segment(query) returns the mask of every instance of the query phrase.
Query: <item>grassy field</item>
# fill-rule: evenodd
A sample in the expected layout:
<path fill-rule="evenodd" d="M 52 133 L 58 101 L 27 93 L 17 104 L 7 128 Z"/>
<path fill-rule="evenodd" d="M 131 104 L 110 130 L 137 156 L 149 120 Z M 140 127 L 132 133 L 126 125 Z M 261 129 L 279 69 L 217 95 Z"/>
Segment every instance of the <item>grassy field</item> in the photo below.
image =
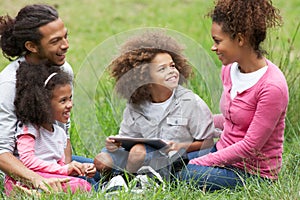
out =
<path fill-rule="evenodd" d="M 73 115 L 71 138 L 75 154 L 93 157 L 103 146 L 103 141 L 106 136 L 117 132 L 125 101 L 121 101 L 112 94 L 113 84 L 104 69 L 117 51 L 117 45 L 133 33 L 137 32 L 139 28 L 152 27 L 166 28 L 169 32 L 183 40 L 191 50 L 187 50 L 187 54 L 195 68 L 196 76 L 189 82 L 188 86 L 201 96 L 208 104 L 213 111 L 217 112 L 217 96 L 220 89 L 219 82 L 214 82 L 214 78 L 219 76 L 220 63 L 214 53 L 210 51 L 212 40 L 210 36 L 210 27 L 211 21 L 204 15 L 213 7 L 213 1 L 201 0 L 154 0 L 150 1 L 144 0 L 81 0 L 77 1 L 67 0 L 46 0 L 42 1 L 26 0 L 1 0 L 0 5 L 0 15 L 8 14 L 15 16 L 18 10 L 26 4 L 43 2 L 56 6 L 69 31 L 70 49 L 68 53 L 68 62 L 72 65 L 75 75 L 75 92 L 74 96 L 75 105 Z M 281 28 L 269 32 L 269 38 L 264 45 L 270 54 L 266 56 L 279 66 L 286 76 L 289 85 L 290 101 L 286 123 L 287 125 L 285 135 L 283 168 L 278 181 L 271 185 L 258 183 L 254 180 L 244 187 L 233 190 L 224 190 L 213 193 L 205 193 L 189 188 L 183 184 L 176 186 L 168 185 L 165 191 L 148 191 L 141 196 L 123 192 L 116 198 L 121 199 L 199 199 L 203 198 L 208 199 L 300 199 L 300 174 L 299 170 L 300 160 L 300 139 L 299 135 L 300 131 L 300 91 L 299 87 L 300 63 L 300 34 L 299 25 L 300 1 L 296 0 L 285 1 L 281 0 L 274 0 L 274 5 L 280 8 L 285 23 Z M 92 193 L 90 194 L 61 194 L 42 197 L 42 199 L 58 199 L 63 198 L 85 199 L 104 198 L 104 193 Z M 198 59 L 203 56 L 197 57 L 199 50 L 207 55 L 208 68 L 198 68 L 203 61 Z M 0 56 L 0 70 L 4 68 L 9 62 Z M 208 79 L 205 72 L 211 73 L 212 80 Z M 92 91 L 81 90 L 82 86 Z"/>

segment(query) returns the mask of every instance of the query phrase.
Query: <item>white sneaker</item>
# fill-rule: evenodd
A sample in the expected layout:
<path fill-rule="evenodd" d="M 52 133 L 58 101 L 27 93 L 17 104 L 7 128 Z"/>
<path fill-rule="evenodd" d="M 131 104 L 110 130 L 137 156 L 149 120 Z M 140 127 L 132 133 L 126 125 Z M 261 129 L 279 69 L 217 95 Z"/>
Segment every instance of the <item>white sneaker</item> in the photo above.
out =
<path fill-rule="evenodd" d="M 162 183 L 164 182 L 160 174 L 154 170 L 151 166 L 142 166 L 137 172 L 137 174 L 144 174 L 149 176 L 150 178 L 155 177 L 157 179 L 158 179 L 159 182 Z"/>
<path fill-rule="evenodd" d="M 103 192 L 110 193 L 116 193 L 120 191 L 121 190 L 128 192 L 126 191 L 128 191 L 128 187 L 125 181 L 121 175 L 116 175 L 118 176 L 113 177 L 102 189 Z"/>
<path fill-rule="evenodd" d="M 163 191 L 165 186 L 164 183 L 164 182 L 160 174 L 154 170 L 151 166 L 142 166 L 137 172 L 138 175 L 135 177 L 134 181 L 136 181 L 137 182 L 139 187 L 141 190 L 145 190 L 149 189 L 158 188 L 162 186 Z"/>

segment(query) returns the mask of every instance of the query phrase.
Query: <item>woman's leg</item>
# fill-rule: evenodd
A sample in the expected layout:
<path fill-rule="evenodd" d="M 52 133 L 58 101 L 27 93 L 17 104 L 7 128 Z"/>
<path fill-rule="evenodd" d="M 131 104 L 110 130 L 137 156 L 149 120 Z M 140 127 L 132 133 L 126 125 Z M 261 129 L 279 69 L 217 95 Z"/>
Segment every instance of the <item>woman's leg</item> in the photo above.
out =
<path fill-rule="evenodd" d="M 236 168 L 228 167 L 221 168 L 223 167 L 213 167 L 203 166 L 188 164 L 185 169 L 184 169 L 178 174 L 180 179 L 192 184 L 194 184 L 201 189 L 205 190 L 210 191 L 218 190 L 224 188 L 233 188 L 237 186 L 238 185 L 242 185 L 244 181 L 244 180 L 247 176 L 247 174 L 241 170 L 240 170 Z"/>
<path fill-rule="evenodd" d="M 188 159 L 191 160 L 195 158 L 203 156 L 211 152 L 212 148 L 208 148 L 206 149 L 202 149 L 198 151 L 189 152 L 187 155 L 188 155 Z"/>

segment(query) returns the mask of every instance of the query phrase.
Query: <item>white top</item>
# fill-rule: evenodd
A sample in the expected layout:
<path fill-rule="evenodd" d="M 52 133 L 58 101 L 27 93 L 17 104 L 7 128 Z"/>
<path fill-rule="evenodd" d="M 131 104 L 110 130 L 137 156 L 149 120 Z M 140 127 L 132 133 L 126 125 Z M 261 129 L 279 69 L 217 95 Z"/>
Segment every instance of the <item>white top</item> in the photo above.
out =
<path fill-rule="evenodd" d="M 145 116 L 152 120 L 157 121 L 157 122 L 161 120 L 167 107 L 169 106 L 174 96 L 175 92 L 175 90 L 173 90 L 171 97 L 169 97 L 166 101 L 159 103 L 155 103 L 147 101 L 147 102 L 142 105 L 141 106 L 144 112 Z"/>
<path fill-rule="evenodd" d="M 256 84 L 260 78 L 264 75 L 268 68 L 268 66 L 266 66 L 256 71 L 249 73 L 241 73 L 239 69 L 238 62 L 237 64 L 236 62 L 232 64 L 230 74 L 232 82 L 231 95 L 231 99 L 234 99 L 238 93 L 241 93 L 246 90 L 250 88 Z"/>

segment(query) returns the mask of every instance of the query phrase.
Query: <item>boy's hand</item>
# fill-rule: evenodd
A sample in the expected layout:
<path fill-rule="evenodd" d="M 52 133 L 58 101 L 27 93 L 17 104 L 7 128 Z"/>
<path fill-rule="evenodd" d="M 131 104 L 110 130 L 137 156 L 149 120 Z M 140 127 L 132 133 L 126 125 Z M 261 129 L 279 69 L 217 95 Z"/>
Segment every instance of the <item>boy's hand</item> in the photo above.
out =
<path fill-rule="evenodd" d="M 168 146 L 167 144 L 166 152 L 175 151 L 177 151 L 181 149 L 182 148 L 186 148 L 186 144 L 182 143 L 178 143 L 171 141 L 167 142 Z"/>
<path fill-rule="evenodd" d="M 117 150 L 121 145 L 121 143 L 119 142 L 114 141 L 116 140 L 111 139 L 108 137 L 107 139 L 106 137 L 106 142 L 105 144 L 106 148 L 109 152 L 113 152 Z"/>

